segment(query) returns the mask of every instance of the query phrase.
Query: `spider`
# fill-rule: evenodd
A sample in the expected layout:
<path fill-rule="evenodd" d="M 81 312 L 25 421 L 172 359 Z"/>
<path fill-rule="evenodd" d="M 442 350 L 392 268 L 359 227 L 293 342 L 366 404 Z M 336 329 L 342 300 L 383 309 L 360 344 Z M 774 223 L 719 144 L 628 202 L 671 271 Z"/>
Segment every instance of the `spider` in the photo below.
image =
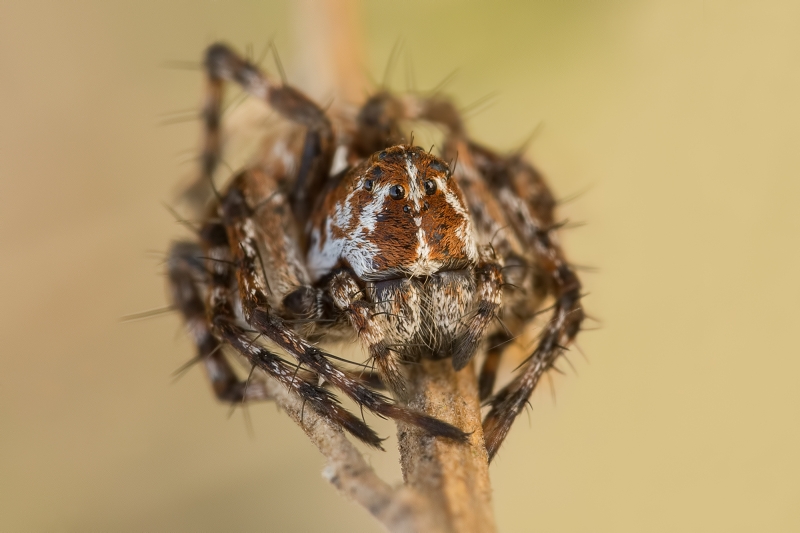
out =
<path fill-rule="evenodd" d="M 173 303 L 183 316 L 218 399 L 232 403 L 268 399 L 259 377 L 239 378 L 220 348 L 226 346 L 300 396 L 304 402 L 362 441 L 379 449 L 381 440 L 367 424 L 340 405 L 331 389 L 337 389 L 360 406 L 377 414 L 421 427 L 431 435 L 464 442 L 468 435 L 464 430 L 402 405 L 405 391 L 403 364 L 426 358 L 450 358 L 456 371 L 466 366 L 481 346 L 487 347 L 479 377 L 480 397 L 491 407 L 484 420 L 485 444 L 491 460 L 540 379 L 574 339 L 584 318 L 579 281 L 558 245 L 555 201 L 541 175 L 520 154 L 502 155 L 471 140 L 453 103 L 441 96 L 398 95 L 382 90 L 368 98 L 356 115 L 337 125 L 321 107 L 291 85 L 272 78 L 223 43 L 208 47 L 204 62 L 208 92 L 202 114 L 205 130 L 200 179 L 191 189 L 209 193 L 197 240 L 173 243 L 167 266 Z M 222 190 L 215 189 L 211 178 L 221 159 L 220 118 L 224 83 L 235 82 L 248 94 L 263 101 L 292 125 L 288 134 L 268 139 L 256 162 L 236 174 Z M 552 313 L 533 350 L 511 382 L 493 395 L 495 379 L 504 348 L 544 312 Z M 357 339 L 368 355 L 368 365 L 377 371 L 344 371 L 339 358 L 317 347 L 320 340 Z M 440 156 L 407 141 L 401 128 L 411 120 L 438 124 L 446 133 Z M 550 296 L 555 301 L 551 309 L 541 309 Z"/>

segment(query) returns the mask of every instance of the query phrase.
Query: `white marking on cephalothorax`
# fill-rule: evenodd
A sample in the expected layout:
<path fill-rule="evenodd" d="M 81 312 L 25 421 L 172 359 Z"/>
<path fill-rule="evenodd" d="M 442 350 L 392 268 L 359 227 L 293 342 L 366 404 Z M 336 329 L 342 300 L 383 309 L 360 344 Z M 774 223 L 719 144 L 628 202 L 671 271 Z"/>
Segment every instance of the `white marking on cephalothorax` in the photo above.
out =
<path fill-rule="evenodd" d="M 405 158 L 406 166 L 406 170 L 409 176 L 412 180 L 416 180 L 418 173 L 418 168 L 412 163 L 410 155 L 407 153 Z"/>
<path fill-rule="evenodd" d="M 320 246 L 319 230 L 312 231 L 311 240 L 308 256 L 308 261 L 312 279 L 316 280 L 331 270 L 343 257 L 347 259 L 357 276 L 361 277 L 374 271 L 373 260 L 379 251 L 376 245 L 369 240 L 369 236 L 375 231 L 384 200 L 391 187 L 390 183 L 374 188 L 372 200 L 356 211 L 352 210 L 358 188 L 350 192 L 341 203 L 336 204 L 333 214 L 326 219 L 324 229 L 326 237 L 324 245 Z M 344 238 L 335 238 L 334 233 L 346 233 Z M 358 215 L 357 224 L 352 219 Z"/>
<path fill-rule="evenodd" d="M 386 197 L 388 196 L 391 184 L 384 184 L 375 188 L 372 200 L 362 207 L 359 225 L 355 231 L 360 233 L 365 227 L 369 233 L 374 232 L 376 228 L 378 215 L 382 209 Z M 350 202 L 353 194 L 352 192 L 345 201 Z"/>
<path fill-rule="evenodd" d="M 469 214 L 465 206 L 454 192 L 447 187 L 446 181 L 440 178 L 435 179 L 437 186 L 444 194 L 446 202 L 463 218 L 468 220 Z"/>
<path fill-rule="evenodd" d="M 442 263 L 430 260 L 431 250 L 425 230 L 422 227 L 422 216 L 415 216 L 414 221 L 417 228 L 417 239 L 416 258 L 410 268 L 410 277 L 429 275 L 435 273 L 440 267 Z M 409 188 L 408 195 L 408 199 L 413 202 L 415 212 L 419 214 L 423 201 L 424 192 L 419 183 L 419 168 L 412 162 L 410 154 L 406 153 L 405 161 L 406 171 L 409 178 L 408 182 Z"/>
<path fill-rule="evenodd" d="M 407 153 L 405 158 L 406 166 L 406 171 L 409 178 L 408 182 L 409 186 L 408 197 L 414 204 L 415 211 L 419 212 L 424 193 L 420 187 L 418 181 L 419 170 L 417 166 L 412 163 L 410 155 Z"/>
<path fill-rule="evenodd" d="M 460 241 L 464 244 L 464 252 L 471 261 L 476 261 L 478 257 L 478 252 L 470 215 L 460 198 L 448 187 L 446 181 L 440 178 L 436 180 L 438 188 L 443 192 L 446 201 L 460 216 L 462 222 L 455 228 L 455 232 Z"/>
<path fill-rule="evenodd" d="M 417 257 L 411 269 L 411 277 L 430 275 L 438 271 L 441 267 L 441 262 L 430 260 L 431 249 L 425 232 L 420 226 L 417 231 L 417 236 L 418 242 L 416 251 Z"/>

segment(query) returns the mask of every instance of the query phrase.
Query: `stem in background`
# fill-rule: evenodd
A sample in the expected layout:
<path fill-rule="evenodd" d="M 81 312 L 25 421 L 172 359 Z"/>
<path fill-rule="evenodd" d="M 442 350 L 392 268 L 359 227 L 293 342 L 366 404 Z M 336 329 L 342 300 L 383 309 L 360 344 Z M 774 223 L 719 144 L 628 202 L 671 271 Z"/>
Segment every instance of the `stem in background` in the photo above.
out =
<path fill-rule="evenodd" d="M 364 72 L 364 55 L 363 31 L 360 18 L 361 10 L 359 0 L 294 0 L 291 5 L 297 54 L 298 79 L 295 85 L 309 92 L 312 97 L 334 97 L 333 107 L 338 107 L 345 103 L 355 104 L 363 100 L 366 83 Z"/>

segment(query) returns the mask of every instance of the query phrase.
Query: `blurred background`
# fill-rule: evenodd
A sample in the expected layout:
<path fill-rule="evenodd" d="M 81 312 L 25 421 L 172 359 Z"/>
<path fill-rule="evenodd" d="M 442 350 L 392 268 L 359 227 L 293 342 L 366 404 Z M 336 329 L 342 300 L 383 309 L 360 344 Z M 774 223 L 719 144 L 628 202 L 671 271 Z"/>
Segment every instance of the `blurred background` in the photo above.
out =
<path fill-rule="evenodd" d="M 587 310 L 602 323 L 579 338 L 588 361 L 576 356 L 553 381 L 554 398 L 545 379 L 491 467 L 497 521 L 501 531 L 800 531 L 800 368 L 798 322 L 800 218 L 800 3 L 788 1 L 661 0 L 572 2 L 554 1 L 472 3 L 414 1 L 357 3 L 352 13 L 365 72 L 380 80 L 393 45 L 404 42 L 391 86 L 432 88 L 458 68 L 448 91 L 464 107 L 495 91 L 494 99 L 469 116 L 469 128 L 480 141 L 510 151 L 542 125 L 528 153 L 549 179 L 557 197 L 580 196 L 562 207 L 560 216 L 589 224 L 562 237 L 571 260 L 599 268 L 583 274 Z M 324 78 L 308 81 L 306 46 L 331 37 L 303 21 L 309 5 L 267 1 L 5 1 L 0 4 L 0 364 L 0 531 L 379 531 L 367 512 L 342 498 L 319 474 L 324 460 L 295 426 L 272 405 L 251 406 L 252 432 L 242 414 L 215 403 L 199 368 L 174 383 L 170 374 L 194 354 L 176 315 L 122 324 L 121 316 L 166 305 L 162 258 L 170 240 L 187 235 L 161 203 L 172 203 L 192 150 L 200 146 L 198 121 L 159 126 L 167 113 L 199 105 L 202 93 L 201 72 L 163 66 L 196 61 L 214 39 L 259 51 L 273 38 L 291 79 L 323 101 L 335 91 Z M 386 453 L 369 452 L 369 460 L 389 481 L 400 482 L 392 425 L 377 421 L 381 435 L 393 435 Z M 263 65 L 275 73 L 271 57 Z"/>

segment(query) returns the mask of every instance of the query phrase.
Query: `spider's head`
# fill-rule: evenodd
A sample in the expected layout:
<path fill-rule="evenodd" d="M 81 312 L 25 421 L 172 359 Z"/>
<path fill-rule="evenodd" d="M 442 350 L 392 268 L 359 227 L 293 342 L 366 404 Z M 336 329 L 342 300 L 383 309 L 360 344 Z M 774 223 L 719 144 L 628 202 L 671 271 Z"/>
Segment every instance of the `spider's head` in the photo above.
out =
<path fill-rule="evenodd" d="M 447 163 L 418 147 L 398 145 L 376 153 L 363 163 L 350 171 L 328 195 L 323 204 L 316 229 L 311 236 L 311 259 L 337 256 L 351 267 L 360 278 L 376 280 L 410 276 L 427 276 L 439 271 L 468 268 L 476 262 L 477 254 L 468 210 Z"/>

